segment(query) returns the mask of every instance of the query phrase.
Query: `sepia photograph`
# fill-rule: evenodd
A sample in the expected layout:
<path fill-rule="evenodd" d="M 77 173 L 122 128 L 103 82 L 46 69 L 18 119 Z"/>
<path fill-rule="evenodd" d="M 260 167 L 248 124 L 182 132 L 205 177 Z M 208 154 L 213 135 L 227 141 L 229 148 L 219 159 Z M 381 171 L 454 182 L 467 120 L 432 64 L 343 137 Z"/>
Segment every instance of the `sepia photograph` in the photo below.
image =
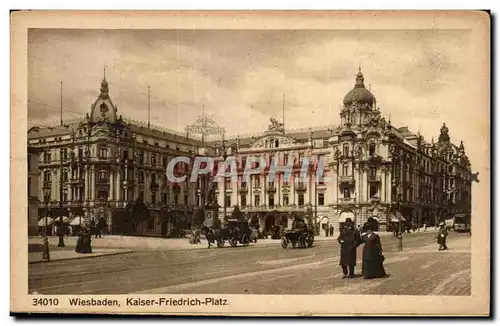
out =
<path fill-rule="evenodd" d="M 51 17 L 41 12 L 15 14 L 12 27 L 12 174 L 12 192 L 11 239 L 12 311 L 15 305 L 22 312 L 153 313 L 192 313 L 297 315 L 305 312 L 312 315 L 359 314 L 483 315 L 489 313 L 490 215 L 490 99 L 489 15 L 483 12 L 366 12 L 252 13 L 245 12 L 135 13 L 125 18 L 114 12 L 60 12 Z"/>

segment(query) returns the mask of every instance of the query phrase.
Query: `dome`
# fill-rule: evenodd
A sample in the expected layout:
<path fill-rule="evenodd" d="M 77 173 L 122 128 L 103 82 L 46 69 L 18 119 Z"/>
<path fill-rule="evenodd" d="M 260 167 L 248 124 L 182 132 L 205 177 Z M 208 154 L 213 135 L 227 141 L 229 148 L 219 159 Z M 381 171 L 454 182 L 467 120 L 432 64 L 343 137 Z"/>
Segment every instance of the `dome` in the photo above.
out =
<path fill-rule="evenodd" d="M 354 101 L 361 104 L 367 104 L 371 107 L 375 101 L 375 97 L 370 91 L 365 88 L 363 75 L 360 70 L 356 76 L 356 82 L 354 88 L 345 95 L 343 102 L 345 106 L 351 105 Z"/>

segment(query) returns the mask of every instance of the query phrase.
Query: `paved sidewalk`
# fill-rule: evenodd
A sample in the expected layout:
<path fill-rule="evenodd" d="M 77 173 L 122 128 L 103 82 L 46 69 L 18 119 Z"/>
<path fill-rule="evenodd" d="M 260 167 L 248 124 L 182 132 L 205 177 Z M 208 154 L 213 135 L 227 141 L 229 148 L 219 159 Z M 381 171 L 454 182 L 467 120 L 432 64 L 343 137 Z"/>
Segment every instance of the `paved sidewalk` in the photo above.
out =
<path fill-rule="evenodd" d="M 72 247 L 67 250 L 50 251 L 50 261 L 72 260 L 75 259 L 83 259 L 103 256 L 107 256 L 127 253 L 134 252 L 129 250 L 105 249 L 106 248 L 93 249 L 92 254 L 86 254 L 76 253 Z M 28 255 L 28 264 L 36 263 L 40 263 L 45 262 L 42 258 L 43 254 L 42 252 L 29 252 Z"/>

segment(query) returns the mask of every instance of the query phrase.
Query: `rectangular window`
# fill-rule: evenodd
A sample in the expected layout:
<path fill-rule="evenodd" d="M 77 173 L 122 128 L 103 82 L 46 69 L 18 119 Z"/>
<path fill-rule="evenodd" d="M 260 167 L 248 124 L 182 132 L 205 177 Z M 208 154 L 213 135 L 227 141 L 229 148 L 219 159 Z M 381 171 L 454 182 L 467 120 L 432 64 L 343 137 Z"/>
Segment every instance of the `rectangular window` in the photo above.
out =
<path fill-rule="evenodd" d="M 283 195 L 283 206 L 288 206 L 289 204 L 289 199 L 288 195 Z"/>
<path fill-rule="evenodd" d="M 324 194 L 323 193 L 319 193 L 318 196 L 318 206 L 324 206 L 325 200 Z"/>
<path fill-rule="evenodd" d="M 274 182 L 273 181 L 269 181 L 268 184 L 268 188 L 271 188 L 269 189 L 274 188 Z"/>
<path fill-rule="evenodd" d="M 231 205 L 231 197 L 230 195 L 226 195 L 225 198 L 225 205 L 226 207 L 230 207 Z"/>
<path fill-rule="evenodd" d="M 274 206 L 274 196 L 275 195 L 271 194 L 269 196 L 269 206 L 272 206 L 270 207 Z"/>
<path fill-rule="evenodd" d="M 155 230 L 155 221 L 154 216 L 150 216 L 148 219 L 148 230 L 151 231 Z"/>
<path fill-rule="evenodd" d="M 286 153 L 284 154 L 283 155 L 283 164 L 286 165 L 287 165 L 288 159 L 288 154 Z"/>
<path fill-rule="evenodd" d="M 246 189 L 247 187 L 247 183 L 244 181 L 242 181 L 241 184 L 241 189 Z"/>
<path fill-rule="evenodd" d="M 298 204 L 299 206 L 303 206 L 304 204 L 304 196 L 303 194 L 299 194 L 298 197 Z"/>
<path fill-rule="evenodd" d="M 254 198 L 254 206 L 260 206 L 260 197 L 259 195 L 255 195 Z"/>
<path fill-rule="evenodd" d="M 151 164 L 153 167 L 156 166 L 156 156 L 157 155 L 153 154 L 151 156 Z"/>
<path fill-rule="evenodd" d="M 378 193 L 378 186 L 379 185 L 371 183 L 373 184 L 370 184 L 369 188 L 370 194 L 370 198 L 376 197 Z"/>
<path fill-rule="evenodd" d="M 246 195 L 241 195 L 240 200 L 241 207 L 245 207 L 246 205 Z"/>

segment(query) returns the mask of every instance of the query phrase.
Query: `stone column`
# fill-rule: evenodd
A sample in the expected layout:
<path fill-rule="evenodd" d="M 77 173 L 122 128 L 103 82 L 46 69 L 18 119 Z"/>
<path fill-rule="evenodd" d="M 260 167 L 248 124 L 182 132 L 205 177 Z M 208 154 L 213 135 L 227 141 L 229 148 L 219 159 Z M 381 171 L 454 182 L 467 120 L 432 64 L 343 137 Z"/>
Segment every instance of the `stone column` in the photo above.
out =
<path fill-rule="evenodd" d="M 365 167 L 364 169 L 363 167 L 363 183 L 362 181 L 363 187 L 363 201 L 366 202 L 367 202 L 369 197 L 368 188 L 368 181 L 367 170 L 369 170 Z"/>
<path fill-rule="evenodd" d="M 118 170 L 116 174 L 116 185 L 115 190 L 116 192 L 115 197 L 116 201 L 121 201 L 122 199 L 120 195 L 121 185 L 121 174 L 119 170 Z"/>
<path fill-rule="evenodd" d="M 90 189 L 89 180 L 89 168 L 90 167 L 86 166 L 84 168 L 84 183 L 85 181 L 84 200 L 87 201 L 88 201 L 90 197 L 89 194 L 89 187 Z"/>

